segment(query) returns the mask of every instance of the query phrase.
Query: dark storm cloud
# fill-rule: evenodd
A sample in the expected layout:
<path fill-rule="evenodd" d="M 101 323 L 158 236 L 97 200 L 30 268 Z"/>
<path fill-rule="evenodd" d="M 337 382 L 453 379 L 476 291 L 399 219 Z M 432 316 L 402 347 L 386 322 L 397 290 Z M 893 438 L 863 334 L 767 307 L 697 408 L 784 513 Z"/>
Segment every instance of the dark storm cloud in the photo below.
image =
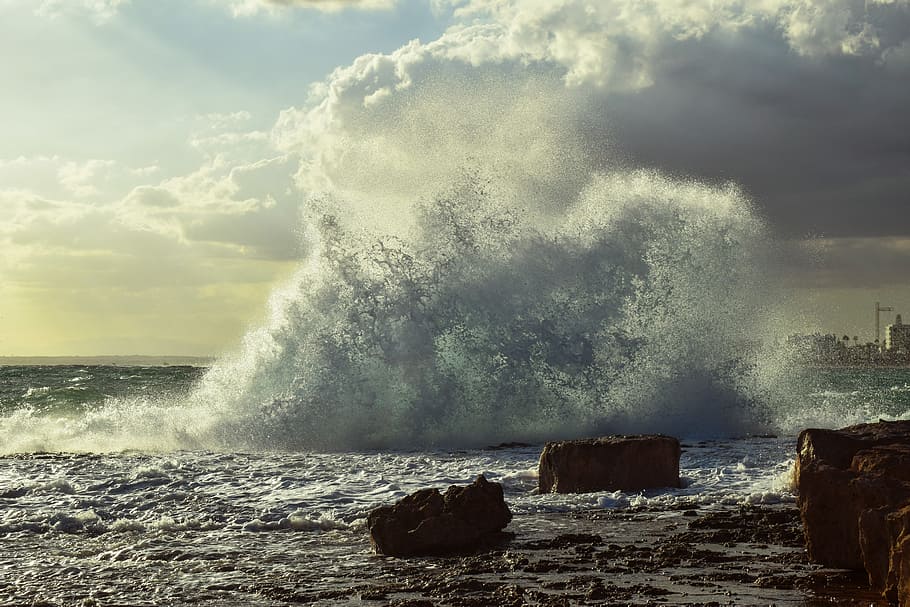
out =
<path fill-rule="evenodd" d="M 910 234 L 910 223 L 900 216 L 910 207 L 910 53 L 908 47 L 899 47 L 881 57 L 847 55 L 807 57 L 793 51 L 775 28 L 742 31 L 734 38 L 720 34 L 670 45 L 655 64 L 654 86 L 629 93 L 608 96 L 602 109 L 610 118 L 608 131 L 630 162 L 715 181 L 733 180 L 743 185 L 776 228 L 789 235 L 864 236 L 893 236 Z M 906 20 L 885 27 L 888 38 L 904 38 L 910 29 Z"/>
<path fill-rule="evenodd" d="M 791 243 L 793 255 L 788 256 L 787 274 L 783 277 L 792 287 L 880 289 L 904 284 L 904 269 L 910 265 L 910 237 L 850 237 L 846 238 L 818 238 Z"/>

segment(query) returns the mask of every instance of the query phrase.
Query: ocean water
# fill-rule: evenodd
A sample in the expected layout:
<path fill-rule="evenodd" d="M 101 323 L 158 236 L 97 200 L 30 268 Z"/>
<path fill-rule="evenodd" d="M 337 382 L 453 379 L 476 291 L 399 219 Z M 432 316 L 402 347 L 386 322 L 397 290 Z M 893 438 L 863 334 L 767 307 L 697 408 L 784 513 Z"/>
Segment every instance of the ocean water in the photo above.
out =
<path fill-rule="evenodd" d="M 211 371 L 187 367 L 66 367 L 0 367 L 0 601 L 0 605 L 70 605 L 287 604 L 266 591 L 303 583 L 311 590 L 338 588 L 364 581 L 381 560 L 370 554 L 364 519 L 371 508 L 393 501 L 419 488 L 469 483 L 478 473 L 502 484 L 517 527 L 525 533 L 544 532 L 551 516 L 574 511 L 638 509 L 670 510 L 682 506 L 706 509 L 793 502 L 787 475 L 794 456 L 795 435 L 683 436 L 682 488 L 634 493 L 609 492 L 570 496 L 537 494 L 536 467 L 541 444 L 504 448 L 437 448 L 287 449 L 284 444 L 256 449 L 56 449 L 58 440 L 69 446 L 78 432 L 102 433 L 91 424 L 104 423 L 112 436 L 119 431 L 109 410 L 144 402 L 166 409 L 195 406 L 191 397 Z M 796 400 L 805 411 L 800 417 L 847 423 L 880 417 L 899 417 L 910 409 L 910 370 L 900 369 L 804 370 Z"/>

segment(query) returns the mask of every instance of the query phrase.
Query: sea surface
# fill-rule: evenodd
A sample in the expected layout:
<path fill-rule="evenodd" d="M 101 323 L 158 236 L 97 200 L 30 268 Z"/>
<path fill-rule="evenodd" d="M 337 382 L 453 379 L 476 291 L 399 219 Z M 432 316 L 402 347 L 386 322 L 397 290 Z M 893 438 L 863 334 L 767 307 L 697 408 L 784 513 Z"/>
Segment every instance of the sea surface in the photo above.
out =
<path fill-rule="evenodd" d="M 479 474 L 502 484 L 515 518 L 511 526 L 526 533 L 545 532 L 553 517 L 567 512 L 650 508 L 667 511 L 679 506 L 706 509 L 793 502 L 788 473 L 794 457 L 794 433 L 754 436 L 700 437 L 693 421 L 693 437 L 681 436 L 683 488 L 635 493 L 608 492 L 579 495 L 539 495 L 536 490 L 536 467 L 541 445 L 488 448 L 285 449 L 176 449 L 122 448 L 122 443 L 97 443 L 100 448 L 64 449 L 94 415 L 115 435 L 118 403 L 169 403 L 176 412 L 207 372 L 194 367 L 0 366 L 0 571 L 0 605 L 285 605 L 269 587 L 340 588 L 362 579 L 384 559 L 371 554 L 364 519 L 372 507 L 393 502 L 416 489 L 469 483 Z M 837 424 L 904 415 L 910 408 L 910 369 L 839 369 L 807 371 L 798 396 L 806 415 Z"/>

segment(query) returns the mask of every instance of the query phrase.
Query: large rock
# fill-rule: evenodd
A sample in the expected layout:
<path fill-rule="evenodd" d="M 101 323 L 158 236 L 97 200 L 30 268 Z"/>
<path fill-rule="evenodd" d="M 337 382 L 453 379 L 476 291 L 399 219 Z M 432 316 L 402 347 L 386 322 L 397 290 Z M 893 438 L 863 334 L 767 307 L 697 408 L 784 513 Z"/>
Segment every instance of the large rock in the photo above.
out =
<path fill-rule="evenodd" d="M 539 489 L 541 493 L 579 493 L 601 491 L 637 491 L 650 488 L 680 487 L 679 472 L 680 444 L 676 438 L 659 435 L 640 435 L 636 436 L 617 436 L 546 443 L 539 460 Z"/>
<path fill-rule="evenodd" d="M 861 473 L 874 474 L 879 474 L 888 478 L 906 482 L 910 482 L 910 444 L 885 444 L 858 451 L 854 456 L 850 465 L 851 469 Z M 910 437 L 906 438 L 910 443 Z"/>
<path fill-rule="evenodd" d="M 798 501 L 810 558 L 823 565 L 853 569 L 864 569 L 864 559 L 860 544 L 859 523 L 863 511 L 883 507 L 897 508 L 910 498 L 910 484 L 903 482 L 907 475 L 901 464 L 910 453 L 900 446 L 910 444 L 910 422 L 883 422 L 876 424 L 864 424 L 837 430 L 808 429 L 799 434 L 795 478 L 799 495 Z"/>
<path fill-rule="evenodd" d="M 886 588 L 885 596 L 892 600 L 895 594 L 899 605 L 910 605 L 910 536 L 905 533 L 894 539 L 890 552 L 889 584 Z M 907 514 L 901 514 L 902 518 L 906 518 Z"/>
<path fill-rule="evenodd" d="M 470 486 L 452 486 L 443 495 L 436 489 L 424 489 L 405 497 L 394 505 L 377 508 L 368 515 L 368 523 L 371 541 L 377 553 L 394 556 L 439 555 L 469 551 L 503 536 L 501 532 L 511 520 L 511 514 L 504 500 L 501 484 L 488 482 L 481 474 Z"/>
<path fill-rule="evenodd" d="M 863 564 L 868 574 L 869 582 L 872 589 L 885 595 L 892 601 L 897 600 L 888 596 L 894 594 L 889 590 L 889 586 L 893 586 L 893 582 L 889 582 L 889 575 L 891 554 L 890 547 L 891 542 L 888 521 L 889 515 L 894 511 L 890 505 L 866 510 L 860 514 L 859 525 L 859 539 L 862 555 Z"/>
<path fill-rule="evenodd" d="M 904 605 L 910 604 L 910 505 L 894 511 L 891 506 L 864 511 L 860 521 L 860 540 L 872 590 L 880 591 L 889 602 Z"/>
<path fill-rule="evenodd" d="M 894 508 L 910 499 L 910 485 L 875 474 L 863 474 L 850 469 L 842 469 L 818 462 L 804 465 L 800 474 L 799 497 L 800 510 L 808 552 L 811 559 L 826 566 L 850 569 L 865 569 L 860 542 L 859 524 L 861 516 L 865 511 L 882 507 Z"/>
<path fill-rule="evenodd" d="M 798 438 L 798 456 L 796 474 L 796 480 L 798 485 L 802 465 L 816 461 L 820 461 L 837 468 L 846 469 L 850 467 L 854 457 L 860 451 L 884 445 L 910 445 L 910 421 L 896 421 L 855 425 L 838 430 L 810 429 L 802 431 Z"/>
<path fill-rule="evenodd" d="M 799 505 L 810 559 L 828 566 L 867 570 L 871 588 L 881 592 L 890 601 L 910 606 L 910 421 L 858 425 L 838 430 L 806 430 L 799 435 L 795 475 L 799 497 Z"/>

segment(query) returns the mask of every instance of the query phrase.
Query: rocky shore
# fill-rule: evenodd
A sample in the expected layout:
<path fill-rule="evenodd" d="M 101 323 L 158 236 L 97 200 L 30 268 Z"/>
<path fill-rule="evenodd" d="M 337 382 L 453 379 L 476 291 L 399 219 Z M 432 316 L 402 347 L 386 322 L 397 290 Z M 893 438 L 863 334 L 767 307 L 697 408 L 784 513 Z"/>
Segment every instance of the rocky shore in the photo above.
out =
<path fill-rule="evenodd" d="M 817 455 L 835 459 L 831 444 L 844 442 L 840 435 L 809 433 L 815 437 L 814 451 L 802 437 L 794 482 L 812 490 L 798 500 L 802 510 L 789 503 L 770 506 L 720 506 L 700 511 L 694 502 L 664 510 L 647 508 L 531 516 L 518 520 L 504 532 L 512 517 L 500 486 L 480 476 L 469 486 L 452 486 L 443 494 L 436 489 L 424 489 L 370 513 L 368 524 L 372 546 L 378 555 L 413 558 L 383 560 L 373 582 L 319 593 L 274 598 L 306 603 L 337 601 L 379 602 L 404 607 L 450 605 L 454 607 L 608 605 L 821 605 L 882 605 L 881 587 L 868 590 L 865 576 L 849 571 L 851 563 L 820 559 L 818 528 L 822 522 L 836 554 L 859 552 L 855 521 L 840 513 L 832 518 L 830 505 L 814 520 L 806 515 L 821 511 L 818 505 L 806 510 L 807 496 L 818 502 L 820 494 L 813 482 Z M 547 444 L 540 457 L 539 488 L 540 492 L 580 492 L 679 487 L 680 444 L 675 438 L 657 435 L 607 437 Z M 847 535 L 856 546 L 842 541 Z"/>
<path fill-rule="evenodd" d="M 495 547 L 468 555 L 403 559 L 375 556 L 368 576 L 335 589 L 268 589 L 270 598 L 297 604 L 355 604 L 403 607 L 569 606 L 580 605 L 736 605 L 851 606 L 888 605 L 869 589 L 864 575 L 824 568 L 808 562 L 798 511 L 792 503 L 779 505 L 699 509 L 598 511 L 516 517 L 509 528 L 516 536 Z"/>

